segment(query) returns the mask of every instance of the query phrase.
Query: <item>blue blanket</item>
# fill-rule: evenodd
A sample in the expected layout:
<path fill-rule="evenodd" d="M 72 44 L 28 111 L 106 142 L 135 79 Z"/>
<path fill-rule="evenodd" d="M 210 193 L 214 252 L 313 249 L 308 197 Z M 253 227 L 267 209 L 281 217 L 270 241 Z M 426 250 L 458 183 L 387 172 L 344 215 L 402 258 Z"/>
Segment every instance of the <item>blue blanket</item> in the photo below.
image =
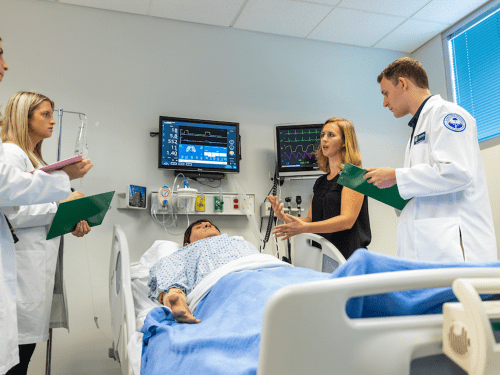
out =
<path fill-rule="evenodd" d="M 372 273 L 419 269 L 458 267 L 500 267 L 500 262 L 474 263 L 436 263 L 407 260 L 375 253 L 360 248 L 350 257 L 348 261 L 331 275 L 297 267 L 287 267 L 241 272 L 227 275 L 220 279 L 198 306 L 195 315 L 202 322 L 194 325 L 180 324 L 176 323 L 168 309 L 159 307 L 154 309 L 148 314 L 142 331 L 144 335 L 141 368 L 141 375 L 171 374 L 255 374 L 257 370 L 260 338 L 264 306 L 274 292 L 287 285 L 332 278 Z M 352 299 L 348 302 L 347 313 L 352 318 L 382 316 L 428 314 L 441 312 L 442 304 L 455 299 L 450 288 L 438 288 L 434 289 L 398 292 Z"/>

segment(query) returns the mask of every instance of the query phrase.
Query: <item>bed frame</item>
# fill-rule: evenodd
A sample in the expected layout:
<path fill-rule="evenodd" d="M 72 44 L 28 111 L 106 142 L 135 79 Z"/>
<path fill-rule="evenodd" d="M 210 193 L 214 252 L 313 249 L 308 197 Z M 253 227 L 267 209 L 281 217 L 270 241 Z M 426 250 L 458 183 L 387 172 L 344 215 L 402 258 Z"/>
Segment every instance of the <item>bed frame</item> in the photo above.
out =
<path fill-rule="evenodd" d="M 351 319 L 346 314 L 345 307 L 348 300 L 353 297 L 403 290 L 451 286 L 455 279 L 463 280 L 470 278 L 499 278 L 499 268 L 455 268 L 451 269 L 417 270 L 355 276 L 284 287 L 275 293 L 266 304 L 262 329 L 258 375 L 295 375 L 311 373 L 318 374 L 366 374 L 377 375 L 426 374 L 467 374 L 461 368 L 444 355 L 442 350 L 443 334 L 443 314 L 415 316 Z"/>
<path fill-rule="evenodd" d="M 120 363 L 121 369 L 123 375 L 135 375 L 130 364 L 127 349 L 127 345 L 136 329 L 135 320 L 135 313 L 131 285 L 129 250 L 126 237 L 119 225 L 115 225 L 113 229 L 113 234 L 109 272 L 109 298 L 111 314 L 111 322 L 113 337 L 113 346 L 109 350 L 109 356 Z"/>
<path fill-rule="evenodd" d="M 352 297 L 401 290 L 448 286 L 457 278 L 493 278 L 499 275 L 499 268 L 456 268 L 449 269 L 405 271 L 368 275 L 305 283 L 282 288 L 271 297 L 265 307 L 258 368 L 258 375 L 349 374 L 397 375 L 406 374 L 465 374 L 465 372 L 445 356 L 442 351 L 443 316 L 434 315 L 361 319 L 351 320 L 345 313 L 346 302 Z M 113 344 L 109 356 L 120 362 L 122 375 L 134 375 L 127 352 L 127 344 L 135 330 L 135 317 L 131 287 L 129 250 L 126 237 L 119 225 L 114 225 L 109 274 L 109 291 Z M 322 255 L 327 247 L 320 250 L 316 247 L 307 251 Z M 321 239 L 311 237 L 316 241 Z"/>
<path fill-rule="evenodd" d="M 330 242 L 323 237 L 316 234 L 304 233 L 292 237 L 292 263 L 294 266 L 312 269 L 321 272 L 332 272 L 339 266 L 343 264 L 346 260 L 340 251 Z"/>

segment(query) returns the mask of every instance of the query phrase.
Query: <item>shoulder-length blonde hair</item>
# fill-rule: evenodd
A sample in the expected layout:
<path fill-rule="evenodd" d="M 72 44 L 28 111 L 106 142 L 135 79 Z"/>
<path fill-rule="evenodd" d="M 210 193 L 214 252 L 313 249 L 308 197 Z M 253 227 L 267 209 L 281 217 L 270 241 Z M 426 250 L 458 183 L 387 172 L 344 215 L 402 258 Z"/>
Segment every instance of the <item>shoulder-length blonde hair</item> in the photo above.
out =
<path fill-rule="evenodd" d="M 34 150 L 31 152 L 30 141 L 28 131 L 29 127 L 28 123 L 34 111 L 41 102 L 48 101 L 54 110 L 54 102 L 44 95 L 31 92 L 19 91 L 10 97 L 5 110 L 5 115 L 2 121 L 0 135 L 2 142 L 9 142 L 18 145 L 26 154 L 35 168 L 47 164 L 43 159 L 41 152 L 43 140 L 39 141 L 35 146 Z"/>
<path fill-rule="evenodd" d="M 336 124 L 340 129 L 342 134 L 342 138 L 344 142 L 344 146 L 341 150 L 341 162 L 338 167 L 342 169 L 345 163 L 350 163 L 361 168 L 362 164 L 357 139 L 353 124 L 348 120 L 340 118 L 331 118 L 324 122 L 323 129 L 326 124 Z M 320 170 L 329 173 L 331 171 L 328 158 L 323 153 L 321 147 L 316 152 L 317 159 Z"/>

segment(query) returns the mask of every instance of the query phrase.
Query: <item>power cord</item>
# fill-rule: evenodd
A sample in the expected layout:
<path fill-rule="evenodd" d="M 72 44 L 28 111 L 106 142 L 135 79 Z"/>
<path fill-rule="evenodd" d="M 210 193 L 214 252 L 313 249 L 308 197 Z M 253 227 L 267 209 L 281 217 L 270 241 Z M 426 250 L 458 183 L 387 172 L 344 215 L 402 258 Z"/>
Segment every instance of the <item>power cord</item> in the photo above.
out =
<path fill-rule="evenodd" d="M 271 232 L 275 215 L 274 210 L 271 209 L 269 215 L 268 223 L 265 236 L 263 242 L 261 252 L 265 249 L 266 244 L 268 241 L 271 234 Z M 277 188 L 279 179 L 276 170 L 274 176 L 273 181 L 273 185 L 270 191 L 270 195 L 276 195 L 277 191 Z"/>

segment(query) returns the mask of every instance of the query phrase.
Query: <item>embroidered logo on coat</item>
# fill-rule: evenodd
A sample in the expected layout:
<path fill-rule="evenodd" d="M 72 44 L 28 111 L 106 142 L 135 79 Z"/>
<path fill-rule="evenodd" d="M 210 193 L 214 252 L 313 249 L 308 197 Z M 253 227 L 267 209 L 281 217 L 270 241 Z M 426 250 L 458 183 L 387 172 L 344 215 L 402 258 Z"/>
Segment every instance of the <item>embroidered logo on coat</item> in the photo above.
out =
<path fill-rule="evenodd" d="M 425 139 L 425 132 L 423 132 L 414 137 L 414 145 L 418 144 L 419 143 L 424 141 Z"/>
<path fill-rule="evenodd" d="M 464 118 L 457 114 L 453 113 L 451 113 L 444 118 L 443 122 L 446 128 L 447 128 L 455 132 L 461 132 L 465 130 L 466 126 L 466 122 L 465 122 Z"/>

